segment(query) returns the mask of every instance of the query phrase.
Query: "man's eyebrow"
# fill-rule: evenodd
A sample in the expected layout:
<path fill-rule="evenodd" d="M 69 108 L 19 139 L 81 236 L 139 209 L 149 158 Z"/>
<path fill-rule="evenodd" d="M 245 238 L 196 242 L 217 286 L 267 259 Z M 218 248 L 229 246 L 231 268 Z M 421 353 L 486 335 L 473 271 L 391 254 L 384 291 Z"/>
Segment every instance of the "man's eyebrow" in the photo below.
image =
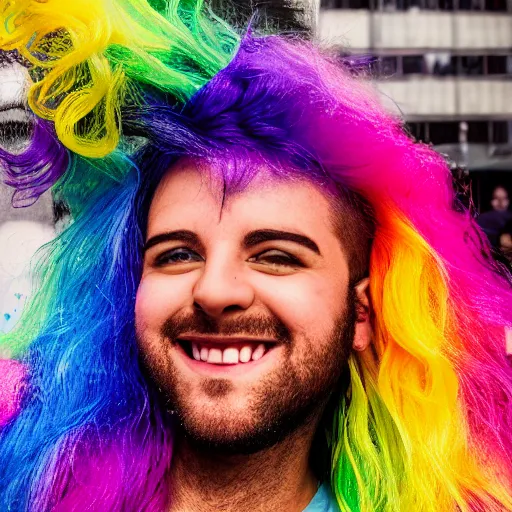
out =
<path fill-rule="evenodd" d="M 290 232 L 269 229 L 267 230 L 259 230 L 253 231 L 246 235 L 243 242 L 244 247 L 248 249 L 261 243 L 268 241 L 282 240 L 289 241 L 299 244 L 311 250 L 317 254 L 321 255 L 320 251 L 316 243 L 306 236 Z"/>
<path fill-rule="evenodd" d="M 198 236 L 194 232 L 187 230 L 177 230 L 175 231 L 167 232 L 156 235 L 148 239 L 144 245 L 143 249 L 143 253 L 156 245 L 164 242 L 173 241 L 178 241 L 183 242 L 203 248 Z"/>

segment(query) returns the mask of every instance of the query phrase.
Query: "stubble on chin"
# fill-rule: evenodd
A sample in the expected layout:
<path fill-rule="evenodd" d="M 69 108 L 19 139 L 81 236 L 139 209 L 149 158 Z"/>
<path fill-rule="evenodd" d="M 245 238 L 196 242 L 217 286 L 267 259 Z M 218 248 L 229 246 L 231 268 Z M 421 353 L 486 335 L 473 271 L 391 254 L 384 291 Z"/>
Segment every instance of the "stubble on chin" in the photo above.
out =
<path fill-rule="evenodd" d="M 210 399 L 221 398 L 226 396 L 232 391 L 233 387 L 232 383 L 226 379 L 205 379 L 201 382 L 200 387 L 201 391 Z"/>

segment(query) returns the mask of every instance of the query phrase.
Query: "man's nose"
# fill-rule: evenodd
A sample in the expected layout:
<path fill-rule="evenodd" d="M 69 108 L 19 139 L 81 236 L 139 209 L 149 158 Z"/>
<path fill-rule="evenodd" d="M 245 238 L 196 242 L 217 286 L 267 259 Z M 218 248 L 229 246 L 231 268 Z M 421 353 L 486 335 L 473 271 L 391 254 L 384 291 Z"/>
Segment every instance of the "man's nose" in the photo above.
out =
<path fill-rule="evenodd" d="M 227 262 L 221 263 L 217 263 L 212 261 L 206 263 L 202 274 L 193 289 L 193 295 L 194 305 L 203 311 L 209 316 L 217 318 L 230 311 L 245 310 L 249 308 L 254 301 L 254 291 L 251 285 L 247 281 L 242 268 L 235 264 L 231 264 Z"/>

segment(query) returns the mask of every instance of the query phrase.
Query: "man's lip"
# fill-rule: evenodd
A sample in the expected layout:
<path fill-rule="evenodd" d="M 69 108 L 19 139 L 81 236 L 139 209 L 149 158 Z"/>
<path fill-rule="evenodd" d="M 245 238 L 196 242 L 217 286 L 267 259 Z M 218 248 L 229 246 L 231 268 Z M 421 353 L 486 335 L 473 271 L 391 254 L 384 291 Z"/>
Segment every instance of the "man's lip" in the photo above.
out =
<path fill-rule="evenodd" d="M 199 374 L 205 377 L 214 378 L 228 378 L 254 379 L 256 375 L 252 372 L 265 372 L 275 364 L 275 358 L 279 356 L 280 346 L 277 346 L 266 352 L 262 358 L 255 361 L 250 361 L 246 363 L 230 364 L 214 364 L 196 360 L 187 355 L 183 347 L 178 344 L 175 349 L 178 355 L 178 358 L 185 367 L 194 374 Z"/>
<path fill-rule="evenodd" d="M 224 345 L 226 346 L 230 345 L 253 344 L 269 344 L 276 345 L 278 340 L 267 338 L 255 337 L 223 336 L 201 335 L 181 335 L 176 339 L 179 341 L 183 341 L 200 344 Z"/>

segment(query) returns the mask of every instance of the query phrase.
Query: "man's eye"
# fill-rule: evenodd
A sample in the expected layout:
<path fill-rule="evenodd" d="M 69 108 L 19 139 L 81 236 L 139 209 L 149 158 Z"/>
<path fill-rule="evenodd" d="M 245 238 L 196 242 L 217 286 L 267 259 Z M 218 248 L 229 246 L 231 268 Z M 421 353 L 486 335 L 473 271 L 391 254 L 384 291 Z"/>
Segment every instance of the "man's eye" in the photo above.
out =
<path fill-rule="evenodd" d="M 165 252 L 158 256 L 155 260 L 155 265 L 158 266 L 186 263 L 191 263 L 201 261 L 204 259 L 194 251 L 186 248 L 176 248 Z"/>
<path fill-rule="evenodd" d="M 304 266 L 300 260 L 289 254 L 285 252 L 278 250 L 269 250 L 252 257 L 247 260 L 253 263 L 261 263 L 265 264 L 286 266 L 293 267 L 302 267 Z"/>

